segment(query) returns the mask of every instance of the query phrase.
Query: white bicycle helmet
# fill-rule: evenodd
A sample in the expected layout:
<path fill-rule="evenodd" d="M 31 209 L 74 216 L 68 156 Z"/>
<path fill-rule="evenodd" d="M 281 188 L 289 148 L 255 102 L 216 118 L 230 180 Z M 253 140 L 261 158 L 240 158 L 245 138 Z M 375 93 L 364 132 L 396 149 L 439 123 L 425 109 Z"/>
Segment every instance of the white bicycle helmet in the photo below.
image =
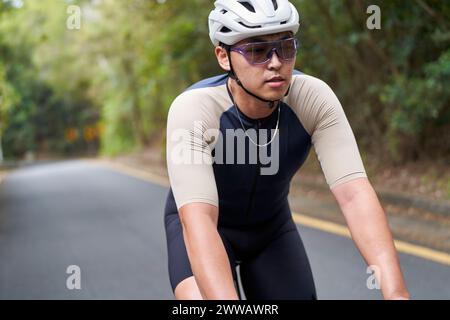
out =
<path fill-rule="evenodd" d="M 272 34 L 281 32 L 290 31 L 296 34 L 299 28 L 299 14 L 295 7 L 287 0 L 219 0 L 214 2 L 215 8 L 209 15 L 209 28 L 211 41 L 216 47 L 221 42 L 227 45 L 232 45 L 244 39 L 254 36 Z"/>

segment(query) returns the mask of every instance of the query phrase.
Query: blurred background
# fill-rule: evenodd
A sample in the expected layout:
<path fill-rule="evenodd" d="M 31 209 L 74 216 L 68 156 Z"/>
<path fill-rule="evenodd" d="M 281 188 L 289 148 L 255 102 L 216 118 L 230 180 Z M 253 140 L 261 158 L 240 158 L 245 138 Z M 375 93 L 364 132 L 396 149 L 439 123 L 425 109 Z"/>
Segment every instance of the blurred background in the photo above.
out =
<path fill-rule="evenodd" d="M 217 64 L 208 35 L 207 17 L 213 6 L 213 0 L 0 0 L 0 163 L 0 178 L 19 165 L 75 158 L 104 158 L 165 177 L 165 129 L 167 113 L 173 99 L 188 86 L 201 79 L 223 73 Z M 450 2 L 437 0 L 390 1 L 336 0 L 291 0 L 301 14 L 301 27 L 298 36 L 301 45 L 296 64 L 297 69 L 326 81 L 339 97 L 356 136 L 369 177 L 376 188 L 390 217 L 395 237 L 450 254 Z M 327 191 L 317 160 L 312 152 L 298 179 L 293 182 L 291 204 L 303 213 L 339 223 L 343 222 Z M 378 5 L 381 9 L 381 29 L 369 30 L 366 25 L 369 5 Z M 0 220 L 8 210 L 2 206 Z"/>
<path fill-rule="evenodd" d="M 200 79 L 222 73 L 217 64 L 208 35 L 207 17 L 212 5 L 210 0 L 171 1 L 135 0 L 125 1 L 1 0 L 0 5 L 0 123 L 1 145 L 4 160 L 32 159 L 100 154 L 112 156 L 142 150 L 152 145 L 164 153 L 164 131 L 167 112 L 172 100 L 185 88 Z M 449 157 L 450 153 L 450 85 L 450 5 L 448 1 L 426 1 L 422 0 L 389 2 L 373 1 L 298 1 L 292 1 L 300 10 L 302 23 L 299 35 L 301 46 L 296 67 L 329 83 L 340 98 L 355 133 L 369 171 L 377 173 L 373 178 L 381 178 L 380 171 L 390 176 L 386 166 L 404 168 L 427 186 L 422 186 L 422 191 L 440 199 L 450 199 Z M 381 7 L 381 30 L 368 30 L 366 7 L 378 3 Z M 80 28 L 69 28 L 72 11 L 68 10 L 70 4 L 80 6 Z M 402 181 L 402 188 L 420 189 L 416 181 Z"/>

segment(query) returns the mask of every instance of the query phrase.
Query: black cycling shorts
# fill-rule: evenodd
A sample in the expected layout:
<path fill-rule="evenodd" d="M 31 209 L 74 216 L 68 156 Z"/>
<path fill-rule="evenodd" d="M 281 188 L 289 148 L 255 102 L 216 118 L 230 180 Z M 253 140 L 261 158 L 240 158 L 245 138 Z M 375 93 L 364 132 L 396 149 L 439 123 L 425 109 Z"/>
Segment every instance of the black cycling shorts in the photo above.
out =
<path fill-rule="evenodd" d="M 270 221 L 249 227 L 234 228 L 218 226 L 218 231 L 222 239 L 227 252 L 236 287 L 237 289 L 237 272 L 236 268 L 239 264 L 240 280 L 247 300 L 316 299 L 316 291 L 312 273 L 305 249 L 295 223 L 287 206 Z M 173 292 L 180 282 L 189 277 L 193 276 L 183 237 L 181 224 L 177 210 L 172 201 L 167 201 L 165 209 L 165 227 L 167 243 L 169 277 Z"/>

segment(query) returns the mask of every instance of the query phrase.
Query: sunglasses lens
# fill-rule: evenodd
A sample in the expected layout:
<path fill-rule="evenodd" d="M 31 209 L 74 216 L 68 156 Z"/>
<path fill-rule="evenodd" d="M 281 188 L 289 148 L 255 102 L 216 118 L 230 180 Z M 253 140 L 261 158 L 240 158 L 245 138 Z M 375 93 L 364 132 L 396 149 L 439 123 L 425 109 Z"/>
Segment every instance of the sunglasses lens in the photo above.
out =
<path fill-rule="evenodd" d="M 297 52 L 296 39 L 287 39 L 281 41 L 262 43 L 257 43 L 251 44 L 247 47 L 245 51 L 246 55 L 253 64 L 262 64 L 267 62 L 271 57 L 271 53 L 275 48 L 278 57 L 284 60 L 290 60 L 294 58 Z"/>
<path fill-rule="evenodd" d="M 268 62 L 272 57 L 275 50 L 278 57 L 283 60 L 291 60 L 295 58 L 297 51 L 297 40 L 293 38 L 283 40 L 270 42 L 264 42 L 250 43 L 237 47 L 231 48 L 232 51 L 235 51 L 241 54 L 246 58 L 249 63 L 254 64 L 263 64 Z"/>
<path fill-rule="evenodd" d="M 281 42 L 281 58 L 285 60 L 290 60 L 294 58 L 295 57 L 297 52 L 296 43 L 295 39 L 290 39 L 282 41 Z"/>
<path fill-rule="evenodd" d="M 255 64 L 267 62 L 269 53 L 273 48 L 270 44 L 262 43 L 251 44 L 251 59 L 252 63 L 257 63 Z"/>

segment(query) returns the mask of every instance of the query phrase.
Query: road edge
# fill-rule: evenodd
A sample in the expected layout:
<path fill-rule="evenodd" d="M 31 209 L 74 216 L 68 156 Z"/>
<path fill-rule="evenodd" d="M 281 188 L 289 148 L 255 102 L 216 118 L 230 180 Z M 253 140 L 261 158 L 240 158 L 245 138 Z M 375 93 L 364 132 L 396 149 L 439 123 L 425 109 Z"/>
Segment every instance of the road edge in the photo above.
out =
<path fill-rule="evenodd" d="M 106 167 L 123 174 L 166 187 L 170 186 L 168 178 L 163 176 L 140 169 L 134 168 L 125 164 L 106 159 L 86 159 L 85 161 Z M 397 251 L 438 263 L 450 266 L 450 254 L 423 246 L 410 243 L 405 241 L 394 239 L 394 241 Z M 326 232 L 351 239 L 351 235 L 347 227 L 344 225 L 312 217 L 295 212 L 293 212 L 293 218 L 296 224 Z"/>

